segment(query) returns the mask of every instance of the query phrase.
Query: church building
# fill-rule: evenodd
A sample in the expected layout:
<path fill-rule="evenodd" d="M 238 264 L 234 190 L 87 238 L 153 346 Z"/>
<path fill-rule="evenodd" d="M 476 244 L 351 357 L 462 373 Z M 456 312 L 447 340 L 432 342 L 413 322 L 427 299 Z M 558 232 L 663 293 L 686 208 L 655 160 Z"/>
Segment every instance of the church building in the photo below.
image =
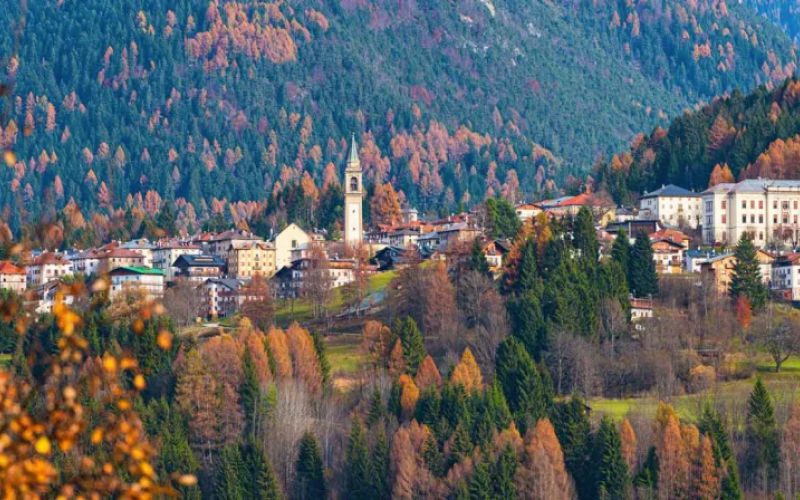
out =
<path fill-rule="evenodd" d="M 362 170 L 354 134 L 351 141 L 351 146 L 345 170 L 344 179 L 344 242 L 349 245 L 353 246 L 361 244 L 363 240 L 363 193 Z"/>

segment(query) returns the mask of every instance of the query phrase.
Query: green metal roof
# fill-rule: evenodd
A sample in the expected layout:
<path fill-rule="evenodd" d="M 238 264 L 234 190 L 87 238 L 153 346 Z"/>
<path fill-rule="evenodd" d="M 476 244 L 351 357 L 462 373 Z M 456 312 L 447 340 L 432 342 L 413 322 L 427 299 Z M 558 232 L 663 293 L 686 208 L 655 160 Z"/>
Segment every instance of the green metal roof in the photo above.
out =
<path fill-rule="evenodd" d="M 126 271 L 137 274 L 152 275 L 159 275 L 163 276 L 164 272 L 161 270 L 143 266 L 123 266 L 114 269 L 110 272 L 122 271 Z"/>

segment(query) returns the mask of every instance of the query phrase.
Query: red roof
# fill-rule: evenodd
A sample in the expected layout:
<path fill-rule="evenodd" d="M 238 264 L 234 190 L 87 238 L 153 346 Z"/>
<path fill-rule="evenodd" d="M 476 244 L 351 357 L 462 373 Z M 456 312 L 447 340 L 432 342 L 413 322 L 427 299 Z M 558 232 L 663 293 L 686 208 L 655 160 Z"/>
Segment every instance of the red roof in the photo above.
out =
<path fill-rule="evenodd" d="M 4 274 L 8 275 L 9 274 L 24 275 L 26 274 L 24 269 L 15 265 L 9 261 L 0 261 L 0 274 Z"/>
<path fill-rule="evenodd" d="M 36 257 L 31 264 L 37 266 L 50 264 L 63 265 L 71 265 L 71 263 L 65 259 L 62 255 L 50 252 L 45 252 Z"/>
<path fill-rule="evenodd" d="M 666 228 L 659 231 L 653 233 L 649 236 L 652 241 L 659 240 L 668 240 L 673 242 L 682 244 L 684 241 L 689 239 L 687 235 L 680 231 L 675 229 Z"/>

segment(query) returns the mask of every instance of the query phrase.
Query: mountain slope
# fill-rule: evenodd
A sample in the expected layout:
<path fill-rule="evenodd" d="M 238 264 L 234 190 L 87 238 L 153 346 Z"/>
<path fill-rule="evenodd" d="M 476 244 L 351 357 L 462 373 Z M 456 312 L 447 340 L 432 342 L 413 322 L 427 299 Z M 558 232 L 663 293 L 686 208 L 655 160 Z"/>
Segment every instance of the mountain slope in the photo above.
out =
<path fill-rule="evenodd" d="M 62 208 L 72 197 L 86 211 L 108 210 L 113 206 L 143 205 L 149 191 L 164 199 L 186 199 L 200 217 L 220 208 L 219 200 L 259 200 L 305 178 L 319 186 L 341 166 L 350 132 L 358 133 L 369 183 L 392 181 L 420 209 L 447 211 L 501 191 L 509 195 L 552 188 L 570 173 L 581 173 L 597 154 L 616 150 L 639 130 L 652 128 L 695 102 L 729 90 L 779 80 L 794 69 L 796 57 L 787 36 L 746 7 L 715 1 L 678 1 L 663 9 L 660 2 L 565 2 L 478 0 L 425 4 L 411 0 L 214 3 L 205 0 L 108 2 L 89 0 L 82 2 L 30 2 L 19 55 L 7 65 L 16 80 L 12 101 L 6 104 L 3 142 L 17 153 L 18 164 L 0 172 L 0 207 L 7 207 L 16 228 L 41 211 Z M 19 8 L 13 5 L 0 14 L 0 21 L 9 26 L 19 18 Z M 13 53 L 10 30 L 0 37 L 0 54 Z"/>

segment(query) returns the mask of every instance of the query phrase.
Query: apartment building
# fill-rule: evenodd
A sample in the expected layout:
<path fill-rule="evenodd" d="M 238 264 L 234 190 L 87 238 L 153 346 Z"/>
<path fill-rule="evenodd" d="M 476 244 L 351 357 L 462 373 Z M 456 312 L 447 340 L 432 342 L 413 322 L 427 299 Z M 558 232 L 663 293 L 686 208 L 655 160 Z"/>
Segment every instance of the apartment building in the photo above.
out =
<path fill-rule="evenodd" d="M 231 248 L 228 253 L 227 267 L 228 277 L 239 279 L 249 279 L 256 275 L 268 278 L 272 277 L 276 271 L 276 250 L 274 245 L 268 242 L 254 241 Z"/>
<path fill-rule="evenodd" d="M 26 288 L 26 270 L 8 261 L 0 261 L 0 289 L 4 289 L 9 290 L 17 294 L 22 294 Z"/>
<path fill-rule="evenodd" d="M 160 270 L 139 266 L 126 266 L 113 269 L 109 274 L 111 281 L 111 286 L 109 292 L 109 297 L 112 301 L 126 291 L 143 291 L 145 296 L 148 300 L 154 300 L 162 298 L 164 293 L 164 273 Z"/>
<path fill-rule="evenodd" d="M 640 199 L 639 218 L 658 220 L 662 223 L 669 226 L 687 226 L 695 229 L 701 222 L 702 211 L 700 194 L 688 190 L 671 184 L 649 193 L 645 193 Z"/>
<path fill-rule="evenodd" d="M 716 185 L 702 193 L 703 225 L 702 237 L 705 244 L 735 245 L 744 234 L 749 234 L 753 239 L 755 245 L 762 248 L 771 245 L 786 245 L 797 247 L 800 242 L 800 180 L 788 180 L 748 179 L 738 183 L 725 183 Z"/>
<path fill-rule="evenodd" d="M 72 263 L 59 253 L 45 251 L 38 256 L 26 267 L 26 271 L 27 287 L 33 287 L 43 284 L 51 280 L 60 278 L 72 274 Z"/>

